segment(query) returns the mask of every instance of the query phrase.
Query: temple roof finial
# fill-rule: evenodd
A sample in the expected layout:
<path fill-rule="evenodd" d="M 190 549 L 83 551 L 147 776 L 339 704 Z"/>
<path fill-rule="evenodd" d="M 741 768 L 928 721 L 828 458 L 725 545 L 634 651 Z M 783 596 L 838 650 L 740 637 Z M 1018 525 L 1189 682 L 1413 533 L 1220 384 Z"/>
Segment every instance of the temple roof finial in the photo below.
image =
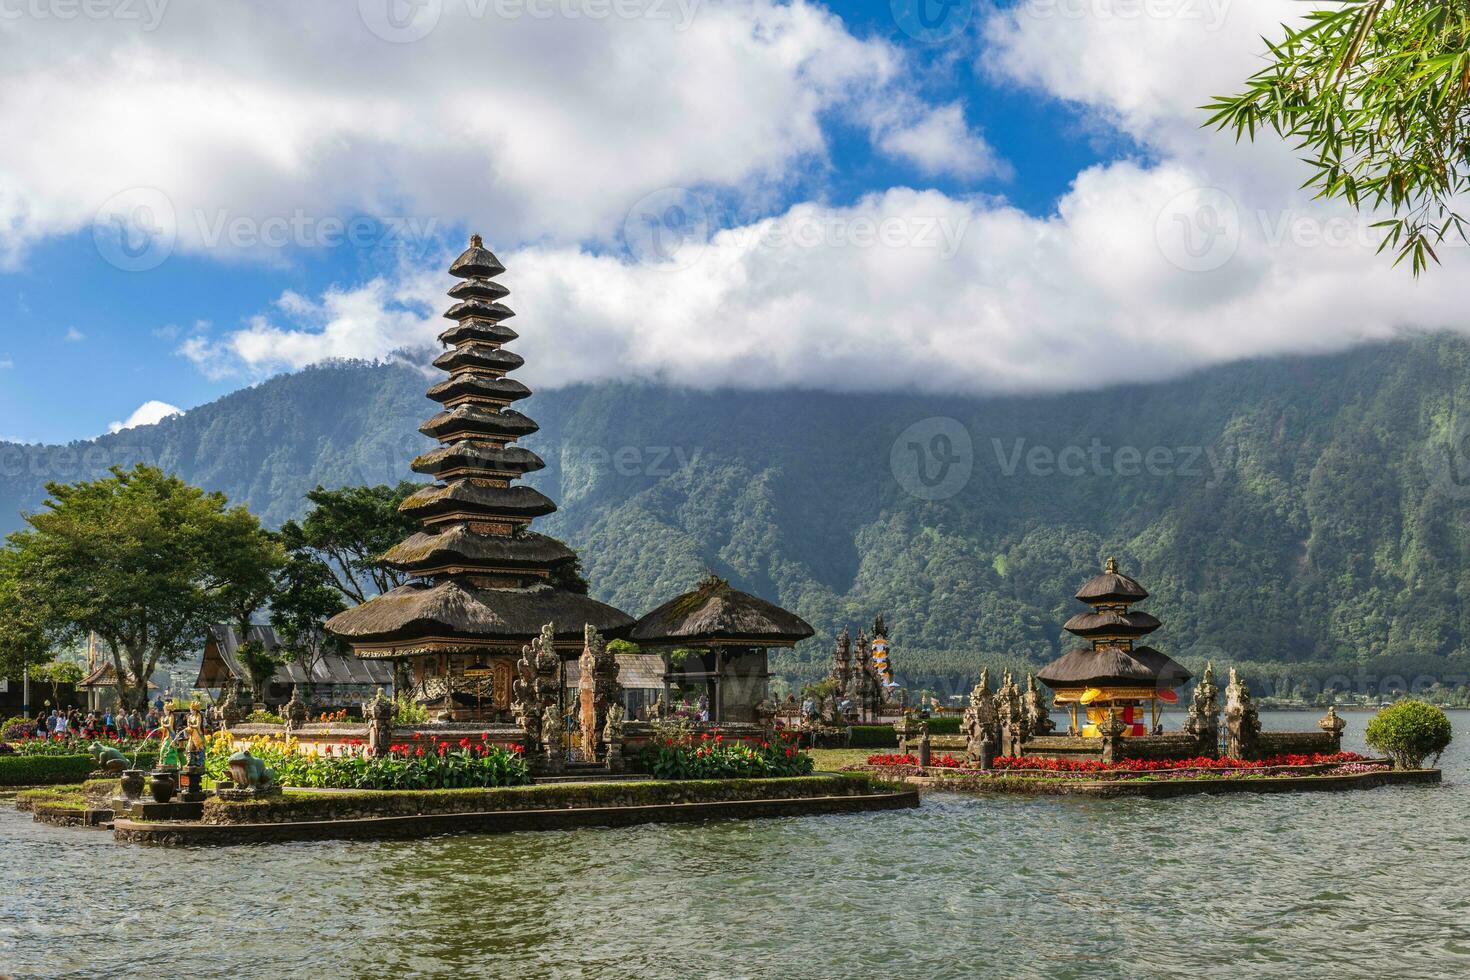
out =
<path fill-rule="evenodd" d="M 1118 571 L 1118 565 L 1116 560 L 1113 556 L 1106 559 L 1105 566 L 1105 572 L 1111 574 L 1116 574 Z"/>
<path fill-rule="evenodd" d="M 476 233 L 471 235 L 469 245 L 472 248 L 483 248 L 483 240 L 480 234 Z"/>

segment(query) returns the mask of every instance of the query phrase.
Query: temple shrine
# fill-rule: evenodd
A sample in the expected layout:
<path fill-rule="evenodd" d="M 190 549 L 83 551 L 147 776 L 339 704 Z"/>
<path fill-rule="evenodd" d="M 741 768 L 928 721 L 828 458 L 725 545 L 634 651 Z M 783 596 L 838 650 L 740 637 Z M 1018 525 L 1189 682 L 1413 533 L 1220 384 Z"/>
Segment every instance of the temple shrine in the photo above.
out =
<path fill-rule="evenodd" d="M 1037 678 L 1054 691 L 1054 705 L 1071 710 L 1071 733 L 1096 739 L 1110 715 L 1122 723 L 1124 736 L 1141 736 L 1160 732 L 1161 705 L 1178 703 L 1178 690 L 1191 679 L 1190 671 L 1157 649 L 1136 643 L 1163 625 L 1155 616 L 1130 608 L 1148 597 L 1148 593 L 1137 581 L 1120 572 L 1116 561 L 1109 557 L 1103 573 L 1085 583 L 1075 597 L 1092 608 L 1074 616 L 1063 625 L 1065 630 L 1089 642 L 1088 646 L 1074 649 L 1038 672 Z"/>
<path fill-rule="evenodd" d="M 509 406 L 531 395 L 530 388 L 507 376 L 524 362 L 505 346 L 519 335 L 504 322 L 515 314 L 501 302 L 510 290 L 494 281 L 505 268 L 476 235 L 448 271 L 461 280 L 448 291 L 455 302 L 444 315 L 455 324 L 439 336 L 448 349 L 433 363 L 449 375 L 427 393 L 444 407 L 419 429 L 441 444 L 413 461 L 412 469 L 437 481 L 405 500 L 402 510 L 422 521 L 423 529 L 384 556 L 390 565 L 413 576 L 412 581 L 332 618 L 326 628 L 349 643 L 360 658 L 404 661 L 410 670 L 410 695 L 447 720 L 510 720 L 517 659 L 526 645 L 541 638 L 544 625 L 552 624 L 551 641 L 560 659 L 573 661 L 585 651 L 587 626 L 610 638 L 622 635 L 635 621 L 627 613 L 590 598 L 577 570 L 577 555 L 562 542 L 529 529 L 535 518 L 555 512 L 555 504 L 539 491 L 514 481 L 545 467 L 538 455 L 514 443 L 538 430 L 537 423 Z"/>

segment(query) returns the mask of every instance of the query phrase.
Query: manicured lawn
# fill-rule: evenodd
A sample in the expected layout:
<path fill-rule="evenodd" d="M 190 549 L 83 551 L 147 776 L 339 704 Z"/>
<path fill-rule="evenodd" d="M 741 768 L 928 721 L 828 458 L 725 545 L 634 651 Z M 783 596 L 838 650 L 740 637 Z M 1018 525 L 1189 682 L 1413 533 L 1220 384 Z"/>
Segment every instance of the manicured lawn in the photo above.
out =
<path fill-rule="evenodd" d="M 810 751 L 818 771 L 837 771 L 846 766 L 864 764 L 870 755 L 875 753 L 894 750 L 857 748 L 853 749 L 815 749 Z"/>

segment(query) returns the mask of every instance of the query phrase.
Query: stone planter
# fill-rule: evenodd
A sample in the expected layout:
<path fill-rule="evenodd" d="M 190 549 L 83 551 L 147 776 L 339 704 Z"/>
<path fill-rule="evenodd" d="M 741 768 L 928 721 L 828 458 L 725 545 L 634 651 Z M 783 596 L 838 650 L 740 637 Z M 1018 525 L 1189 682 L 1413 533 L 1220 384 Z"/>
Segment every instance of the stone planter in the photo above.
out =
<path fill-rule="evenodd" d="M 124 771 L 120 779 L 120 786 L 124 799 L 130 802 L 136 801 L 141 797 L 146 785 L 146 773 L 140 769 L 129 769 Z"/>
<path fill-rule="evenodd" d="M 162 804 L 168 803 L 172 800 L 177 788 L 177 778 L 173 770 L 156 770 L 151 774 L 150 785 L 150 792 L 155 802 Z"/>

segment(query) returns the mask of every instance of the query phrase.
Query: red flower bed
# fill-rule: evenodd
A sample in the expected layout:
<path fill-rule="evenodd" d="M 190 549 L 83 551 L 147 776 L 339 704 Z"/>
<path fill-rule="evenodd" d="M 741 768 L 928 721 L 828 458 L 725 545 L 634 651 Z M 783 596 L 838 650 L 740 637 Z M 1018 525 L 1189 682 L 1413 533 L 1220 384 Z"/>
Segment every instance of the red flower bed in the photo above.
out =
<path fill-rule="evenodd" d="M 1068 772 L 1150 772 L 1180 769 L 1259 769 L 1283 766 L 1303 766 L 1355 762 L 1363 761 L 1363 757 L 1353 753 L 1303 755 L 1279 755 L 1260 760 L 1203 757 L 1181 760 L 1130 760 L 1109 764 L 1093 761 L 1062 760 L 1025 757 L 1001 757 L 994 760 L 994 768 L 1015 771 Z"/>
<path fill-rule="evenodd" d="M 1000 757 L 994 760 L 993 768 L 997 770 L 1069 773 L 1150 772 L 1191 769 L 1204 770 L 1248 770 L 1287 766 L 1305 766 L 1362 762 L 1365 758 L 1355 753 L 1305 755 L 1295 754 L 1280 755 L 1252 761 L 1227 758 L 1199 757 L 1181 760 L 1130 760 L 1109 764 L 1096 761 L 1063 760 L 1026 757 Z M 875 754 L 868 757 L 867 765 L 881 767 L 919 767 L 918 757 L 912 754 Z M 930 768 L 964 768 L 963 762 L 950 755 L 930 759 Z"/>
<path fill-rule="evenodd" d="M 901 755 L 897 754 L 875 754 L 868 757 L 867 764 L 872 766 L 895 767 L 909 766 L 914 767 L 920 766 L 918 757 L 912 754 Z M 947 754 L 941 757 L 931 757 L 929 768 L 963 768 L 963 761 Z"/>

